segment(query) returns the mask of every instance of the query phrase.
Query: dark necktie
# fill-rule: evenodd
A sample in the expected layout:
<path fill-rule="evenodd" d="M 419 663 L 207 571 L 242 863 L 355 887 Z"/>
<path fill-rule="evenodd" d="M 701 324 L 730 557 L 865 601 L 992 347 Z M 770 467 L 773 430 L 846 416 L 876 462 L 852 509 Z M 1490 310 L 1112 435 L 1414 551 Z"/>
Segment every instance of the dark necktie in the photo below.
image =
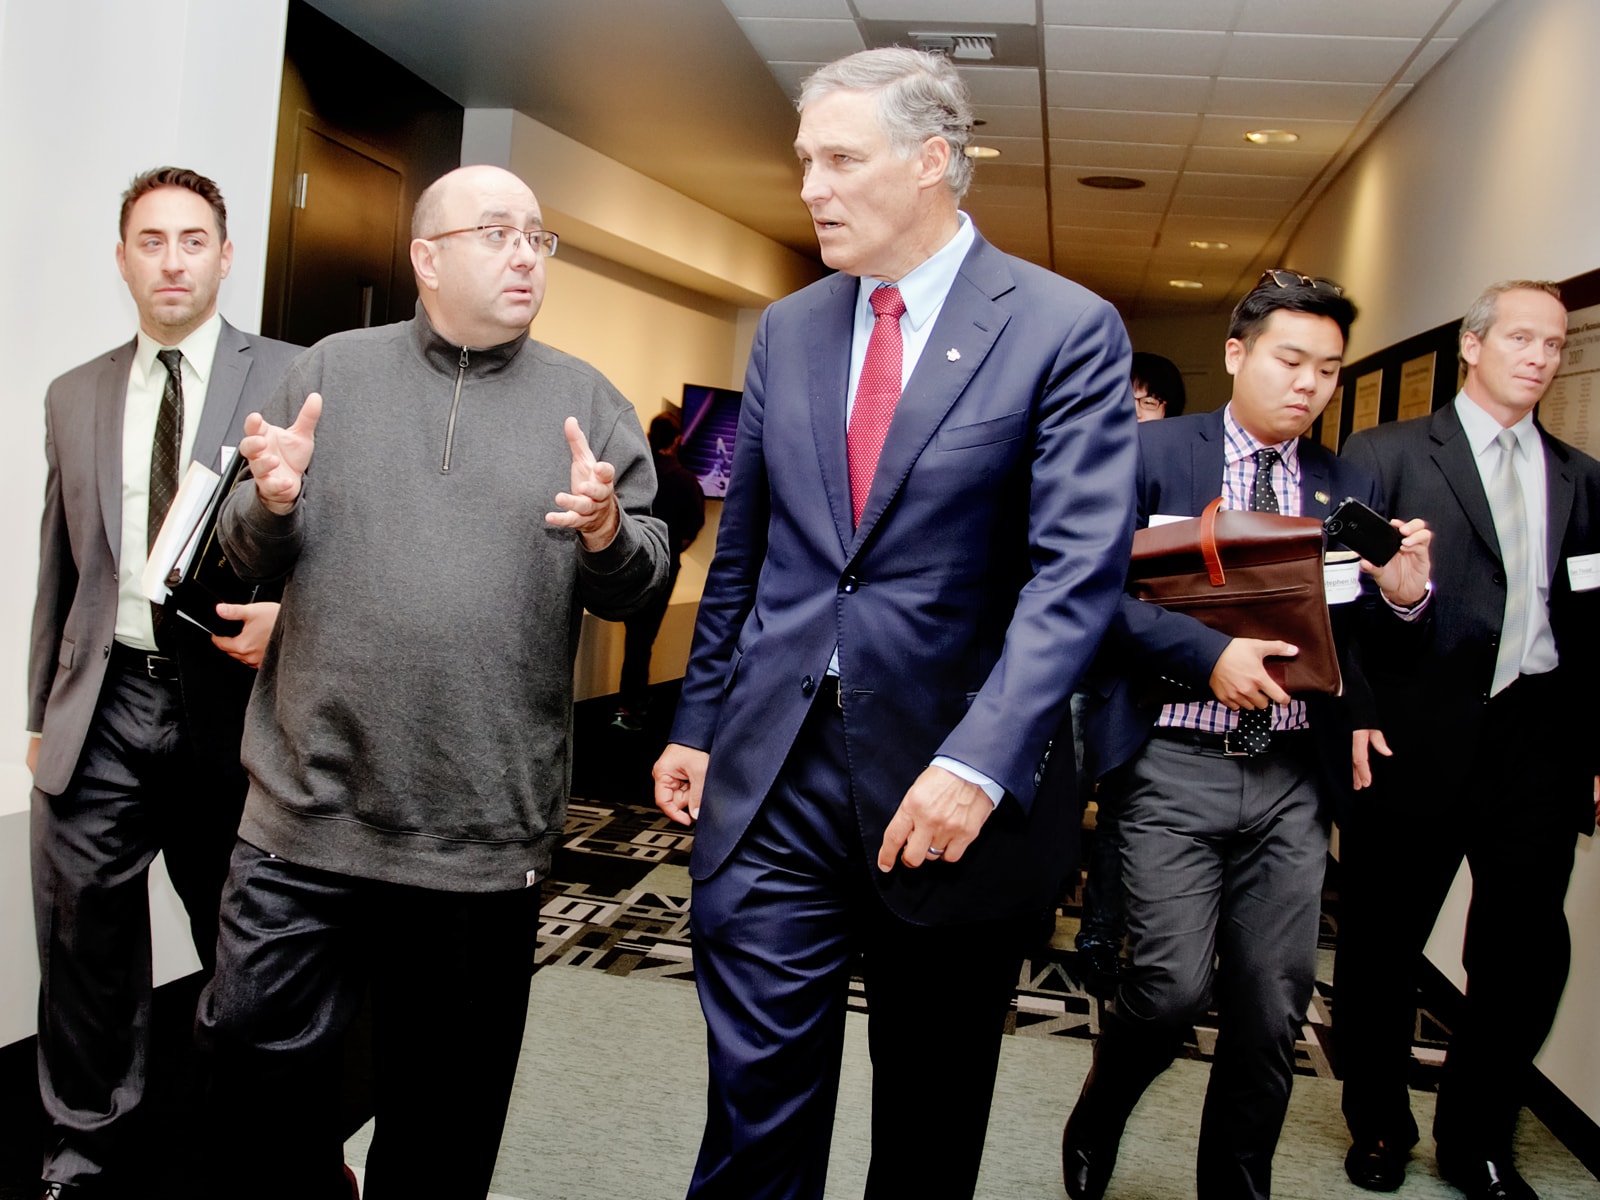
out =
<path fill-rule="evenodd" d="M 182 354 L 178 349 L 161 349 L 156 356 L 167 372 L 152 443 L 147 528 L 147 551 L 152 548 L 178 489 L 183 425 Z M 162 607 L 152 602 L 153 627 L 159 631 L 163 615 Z"/>
<path fill-rule="evenodd" d="M 178 349 L 162 349 L 156 355 L 167 371 L 152 444 L 150 473 L 147 533 L 147 550 L 152 547 L 178 489 L 183 426 L 182 355 Z"/>
<path fill-rule="evenodd" d="M 1252 511 L 1277 514 L 1280 510 L 1277 495 L 1272 483 L 1271 470 L 1280 457 L 1278 450 L 1262 449 L 1255 453 L 1256 470 L 1250 493 L 1250 507 Z M 1270 706 L 1264 709 L 1240 709 L 1238 716 L 1237 734 L 1244 750 L 1250 754 L 1259 754 L 1268 750 L 1271 740 L 1272 710 Z"/>
<path fill-rule="evenodd" d="M 876 289 L 869 298 L 876 319 L 868 344 L 847 431 L 847 446 L 853 518 L 853 523 L 858 525 L 870 491 L 880 453 L 900 395 L 903 369 L 903 350 L 899 319 L 906 311 L 904 300 L 896 287 L 888 286 Z"/>

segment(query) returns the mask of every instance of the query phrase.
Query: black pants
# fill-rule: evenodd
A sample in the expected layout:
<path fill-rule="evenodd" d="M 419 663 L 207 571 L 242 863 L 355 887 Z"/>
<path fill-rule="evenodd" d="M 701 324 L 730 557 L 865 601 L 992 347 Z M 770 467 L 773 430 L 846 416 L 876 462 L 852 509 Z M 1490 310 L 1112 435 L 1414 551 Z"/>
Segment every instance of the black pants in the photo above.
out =
<path fill-rule="evenodd" d="M 674 556 L 665 589 L 645 608 L 625 619 L 624 661 L 621 669 L 619 703 L 622 707 L 635 714 L 642 714 L 648 707 L 649 671 L 653 645 L 670 605 L 671 597 L 680 569 L 680 561 Z"/>
<path fill-rule="evenodd" d="M 1464 944 L 1468 986 L 1461 1019 L 1453 1033 L 1435 1109 L 1434 1135 L 1441 1148 L 1455 1155 L 1508 1161 L 1530 1061 L 1549 1032 L 1565 985 L 1570 959 L 1570 937 L 1563 907 L 1574 856 L 1577 833 L 1551 802 L 1540 767 L 1544 705 L 1537 677 L 1521 680 L 1490 701 L 1484 743 L 1460 748 L 1471 757 L 1464 790 L 1440 798 L 1428 780 L 1431 764 L 1414 760 L 1399 743 L 1393 759 L 1374 759 L 1374 787 L 1359 794 L 1349 826 L 1341 830 L 1341 908 L 1333 1015 L 1346 1121 L 1354 1138 L 1408 1147 L 1419 1138 L 1406 1085 L 1423 948 L 1463 857 L 1472 869 L 1473 891 Z"/>
<path fill-rule="evenodd" d="M 694 885 L 691 915 L 696 982 L 707 1023 L 710 1076 L 707 1123 L 689 1195 L 722 1200 L 820 1199 L 824 1191 L 842 1056 L 850 968 L 859 951 L 869 1010 L 868 1034 L 872 1064 L 872 1154 L 866 1197 L 970 1198 L 978 1175 L 1005 1018 L 1018 977 L 1026 922 L 1010 920 L 951 926 L 916 926 L 891 914 L 876 893 L 850 797 L 842 724 L 837 704 L 824 697 L 815 704 L 777 780 L 733 856 L 713 876 Z"/>
<path fill-rule="evenodd" d="M 489 1188 L 519 1056 L 538 930 L 539 890 L 453 894 L 388 884 L 301 867 L 239 841 L 224 896 L 216 975 L 201 1000 L 198 1034 L 213 1060 L 217 1144 L 234 1193 L 247 1197 L 347 1200 L 338 1112 L 340 1041 L 369 985 L 372 993 L 375 1125 L 363 1191 L 370 1200 L 416 1197 L 420 1200 L 481 1200 Z"/>
<path fill-rule="evenodd" d="M 152 970 L 147 870 L 158 851 L 164 851 L 169 875 L 186 908 L 196 949 L 206 968 L 214 959 L 218 903 L 243 800 L 243 772 L 229 772 L 199 755 L 184 718 L 179 683 L 150 679 L 146 655 L 119 647 L 114 651 L 75 774 L 64 793 L 50 796 L 34 788 L 31 799 L 31 855 L 37 941 L 41 975 L 38 1036 L 41 1097 L 52 1128 L 41 1175 L 49 1181 L 127 1187 L 122 1171 L 136 1155 L 149 1069 Z"/>

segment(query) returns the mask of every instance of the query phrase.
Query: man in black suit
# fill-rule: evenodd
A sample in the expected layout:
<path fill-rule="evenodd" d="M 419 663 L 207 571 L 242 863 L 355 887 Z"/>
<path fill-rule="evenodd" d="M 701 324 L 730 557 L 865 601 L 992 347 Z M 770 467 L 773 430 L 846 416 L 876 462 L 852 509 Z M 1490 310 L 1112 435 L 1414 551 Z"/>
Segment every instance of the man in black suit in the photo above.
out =
<path fill-rule="evenodd" d="M 1125 1122 L 1147 1085 L 1165 1069 L 1215 992 L 1220 1028 L 1201 1127 L 1197 1176 L 1199 1200 L 1268 1197 L 1272 1162 L 1291 1087 L 1294 1047 L 1314 981 L 1321 884 L 1331 810 L 1349 784 L 1353 730 L 1370 726 L 1354 659 L 1341 654 L 1346 695 L 1293 699 L 1269 675 L 1266 660 L 1298 653 L 1285 641 L 1227 637 L 1189 616 L 1124 596 L 1090 679 L 1085 768 L 1117 807 L 1131 959 L 1104 1019 L 1092 1069 L 1062 1136 L 1066 1191 L 1075 1200 L 1105 1195 Z M 1353 307 L 1331 283 L 1273 269 L 1235 308 L 1224 355 L 1234 394 L 1222 411 L 1141 424 L 1136 516 L 1141 527 L 1196 515 L 1220 492 L 1225 507 L 1321 518 L 1345 496 L 1376 501 L 1372 478 L 1301 437 L 1328 402 L 1337 381 Z M 1426 600 L 1429 532 L 1416 520 L 1402 526 L 1403 550 L 1381 568 L 1364 564 L 1384 598 L 1362 588 L 1353 562 L 1328 588 L 1342 650 L 1357 633 L 1392 650 L 1413 641 Z M 1157 676 L 1194 688 L 1192 703 L 1143 704 L 1138 697 Z"/>
<path fill-rule="evenodd" d="M 1406 1087 L 1419 955 L 1463 856 L 1473 870 L 1473 895 L 1463 956 L 1470 982 L 1438 1092 L 1434 1128 L 1441 1174 L 1475 1198 L 1533 1197 L 1512 1165 L 1512 1139 L 1525 1073 L 1552 1025 L 1567 973 L 1571 946 L 1563 906 L 1578 833 L 1592 833 L 1597 768 L 1591 693 L 1600 658 L 1600 463 L 1542 431 L 1532 415 L 1559 367 L 1567 329 L 1565 309 L 1553 284 L 1515 280 L 1487 288 L 1465 316 L 1459 340 L 1466 381 L 1453 403 L 1427 417 L 1366 431 L 1350 439 L 1344 458 L 1375 475 L 1389 506 L 1425 517 L 1438 539 L 1433 645 L 1418 669 L 1399 672 L 1374 662 L 1372 679 L 1387 746 L 1371 763 L 1371 783 L 1341 827 L 1342 902 L 1335 990 L 1335 1018 L 1345 1117 L 1354 1140 L 1345 1165 L 1352 1182 L 1375 1191 L 1399 1188 L 1410 1148 L 1419 1138 Z"/>
<path fill-rule="evenodd" d="M 61 376 L 46 397 L 47 480 L 29 670 L 32 871 L 41 977 L 39 1052 L 41 1094 L 52 1128 L 42 1173 L 47 1197 L 131 1194 L 125 1173 L 147 1078 L 152 971 L 146 874 L 159 850 L 188 913 L 196 950 L 207 968 L 214 960 L 219 898 L 246 788 L 239 753 L 244 709 L 278 606 L 274 603 L 218 606 L 221 615 L 244 623 L 236 637 L 214 637 L 171 611 L 156 612 L 140 590 L 147 554 L 186 463 L 218 467 L 220 447 L 239 443 L 244 417 L 268 397 L 298 348 L 240 332 L 216 315 L 217 292 L 231 265 L 224 201 L 214 182 L 192 171 L 165 166 L 136 176 L 123 197 L 116 261 L 140 315 L 136 339 Z"/>

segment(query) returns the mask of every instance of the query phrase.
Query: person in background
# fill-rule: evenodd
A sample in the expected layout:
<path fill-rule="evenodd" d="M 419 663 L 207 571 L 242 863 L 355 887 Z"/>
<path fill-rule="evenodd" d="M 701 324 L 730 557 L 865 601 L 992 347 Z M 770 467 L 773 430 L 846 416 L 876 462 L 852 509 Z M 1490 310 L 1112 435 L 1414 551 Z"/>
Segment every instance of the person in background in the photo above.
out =
<path fill-rule="evenodd" d="M 1293 698 L 1274 679 L 1268 660 L 1296 655 L 1299 647 L 1275 638 L 1230 637 L 1185 614 L 1124 595 L 1095 665 L 1086 732 L 1086 771 L 1119 806 L 1130 961 L 1103 1016 L 1092 1067 L 1062 1133 L 1065 1190 L 1072 1200 L 1098 1200 L 1106 1194 L 1126 1121 L 1146 1088 L 1171 1063 L 1194 1023 L 1215 999 L 1219 1032 L 1200 1127 L 1196 1176 L 1198 1200 L 1266 1200 L 1271 1192 L 1272 1161 L 1291 1091 L 1294 1048 L 1313 989 L 1329 819 L 1351 791 L 1353 739 L 1372 727 L 1356 651 L 1398 655 L 1425 634 L 1431 534 L 1417 520 L 1401 527 L 1404 548 L 1380 568 L 1366 564 L 1377 586 L 1362 590 L 1356 574 L 1331 616 L 1340 652 L 1343 693 Z M 1138 521 L 1141 527 L 1194 516 L 1220 494 L 1224 508 L 1321 519 L 1346 495 L 1377 505 L 1377 485 L 1369 475 L 1302 436 L 1327 404 L 1337 383 L 1354 308 L 1334 283 L 1273 269 L 1235 306 L 1223 352 L 1233 391 L 1225 409 L 1139 426 Z M 1144 695 L 1158 679 L 1187 690 L 1192 699 L 1148 704 Z"/>
<path fill-rule="evenodd" d="M 1186 404 L 1186 390 L 1179 368 L 1169 358 L 1149 352 L 1133 352 L 1131 367 L 1131 379 L 1138 420 L 1142 422 L 1183 415 Z"/>
<path fill-rule="evenodd" d="M 678 460 L 681 430 L 676 418 L 664 413 L 652 419 L 648 433 L 658 483 L 652 512 L 665 523 L 670 561 L 667 586 L 652 604 L 625 619 L 625 650 L 620 682 L 619 705 L 612 724 L 626 732 L 640 732 L 649 706 L 649 672 L 652 647 L 668 609 L 681 566 L 681 555 L 694 542 L 705 522 L 705 494 L 696 476 Z"/>
<path fill-rule="evenodd" d="M 1600 785 L 1593 696 L 1600 655 L 1600 462 L 1544 432 L 1534 414 L 1561 365 L 1568 315 L 1554 283 L 1524 280 L 1493 284 L 1467 310 L 1459 336 L 1465 381 L 1453 402 L 1430 415 L 1357 433 L 1341 457 L 1375 475 L 1389 506 L 1425 517 L 1448 552 L 1436 559 L 1435 638 L 1423 660 L 1402 670 L 1380 660 L 1370 673 L 1386 738 L 1341 829 L 1341 915 L 1334 983 L 1333 1029 L 1351 1146 L 1344 1163 L 1351 1182 L 1378 1192 L 1400 1188 L 1417 1130 L 1407 1083 L 1421 953 L 1463 857 L 1471 867 L 1473 885 L 1463 956 L 1469 982 L 1438 1087 L 1433 1128 L 1439 1172 L 1474 1200 L 1532 1200 L 1536 1193 L 1515 1170 L 1512 1140 L 1531 1062 L 1552 1026 L 1568 973 L 1571 940 L 1563 907 L 1579 834 L 1593 835 Z"/>
<path fill-rule="evenodd" d="M 1075 936 L 1078 976 L 1091 994 L 1107 1000 L 1114 991 L 1121 965 L 1126 929 L 1123 913 L 1120 840 L 1115 801 L 1110 793 L 1096 795 L 1095 826 L 1088 841 L 1079 930 Z M 1186 393 L 1179 368 L 1169 359 L 1157 354 L 1135 351 L 1131 360 L 1131 384 L 1138 422 L 1181 416 L 1186 404 Z M 1083 767 L 1083 728 L 1085 695 L 1081 690 L 1073 694 L 1072 707 L 1076 765 L 1081 774 Z"/>
<path fill-rule="evenodd" d="M 42 1172 L 45 1196 L 67 1198 L 137 1194 L 142 1184 L 131 1178 L 150 1067 L 151 955 L 147 870 L 159 851 L 186 910 L 196 951 L 205 969 L 214 962 L 219 898 L 247 784 L 238 758 L 245 708 L 279 605 L 271 602 L 219 606 L 219 615 L 244 623 L 238 635 L 220 638 L 150 602 L 140 589 L 147 556 L 188 463 L 220 469 L 220 448 L 240 442 L 246 416 L 270 396 L 299 348 L 236 330 L 217 313 L 218 290 L 233 262 L 224 199 L 214 181 L 192 170 L 165 166 L 136 175 L 122 197 L 116 262 L 139 315 L 135 338 L 56 379 L 46 395 L 46 487 L 29 667 L 32 874 L 41 976 L 38 1039 L 40 1091 L 51 1129 Z"/>

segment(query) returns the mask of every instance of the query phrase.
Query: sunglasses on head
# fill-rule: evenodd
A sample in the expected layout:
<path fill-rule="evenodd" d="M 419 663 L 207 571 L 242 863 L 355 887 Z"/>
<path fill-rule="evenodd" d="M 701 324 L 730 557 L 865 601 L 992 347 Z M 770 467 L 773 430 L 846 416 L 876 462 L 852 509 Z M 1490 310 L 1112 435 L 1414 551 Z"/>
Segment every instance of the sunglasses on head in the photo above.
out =
<path fill-rule="evenodd" d="M 1327 279 L 1310 277 L 1285 269 L 1275 268 L 1266 270 L 1258 280 L 1257 287 L 1270 283 L 1280 288 L 1290 288 L 1301 285 L 1336 296 L 1342 296 L 1342 287 Z"/>

